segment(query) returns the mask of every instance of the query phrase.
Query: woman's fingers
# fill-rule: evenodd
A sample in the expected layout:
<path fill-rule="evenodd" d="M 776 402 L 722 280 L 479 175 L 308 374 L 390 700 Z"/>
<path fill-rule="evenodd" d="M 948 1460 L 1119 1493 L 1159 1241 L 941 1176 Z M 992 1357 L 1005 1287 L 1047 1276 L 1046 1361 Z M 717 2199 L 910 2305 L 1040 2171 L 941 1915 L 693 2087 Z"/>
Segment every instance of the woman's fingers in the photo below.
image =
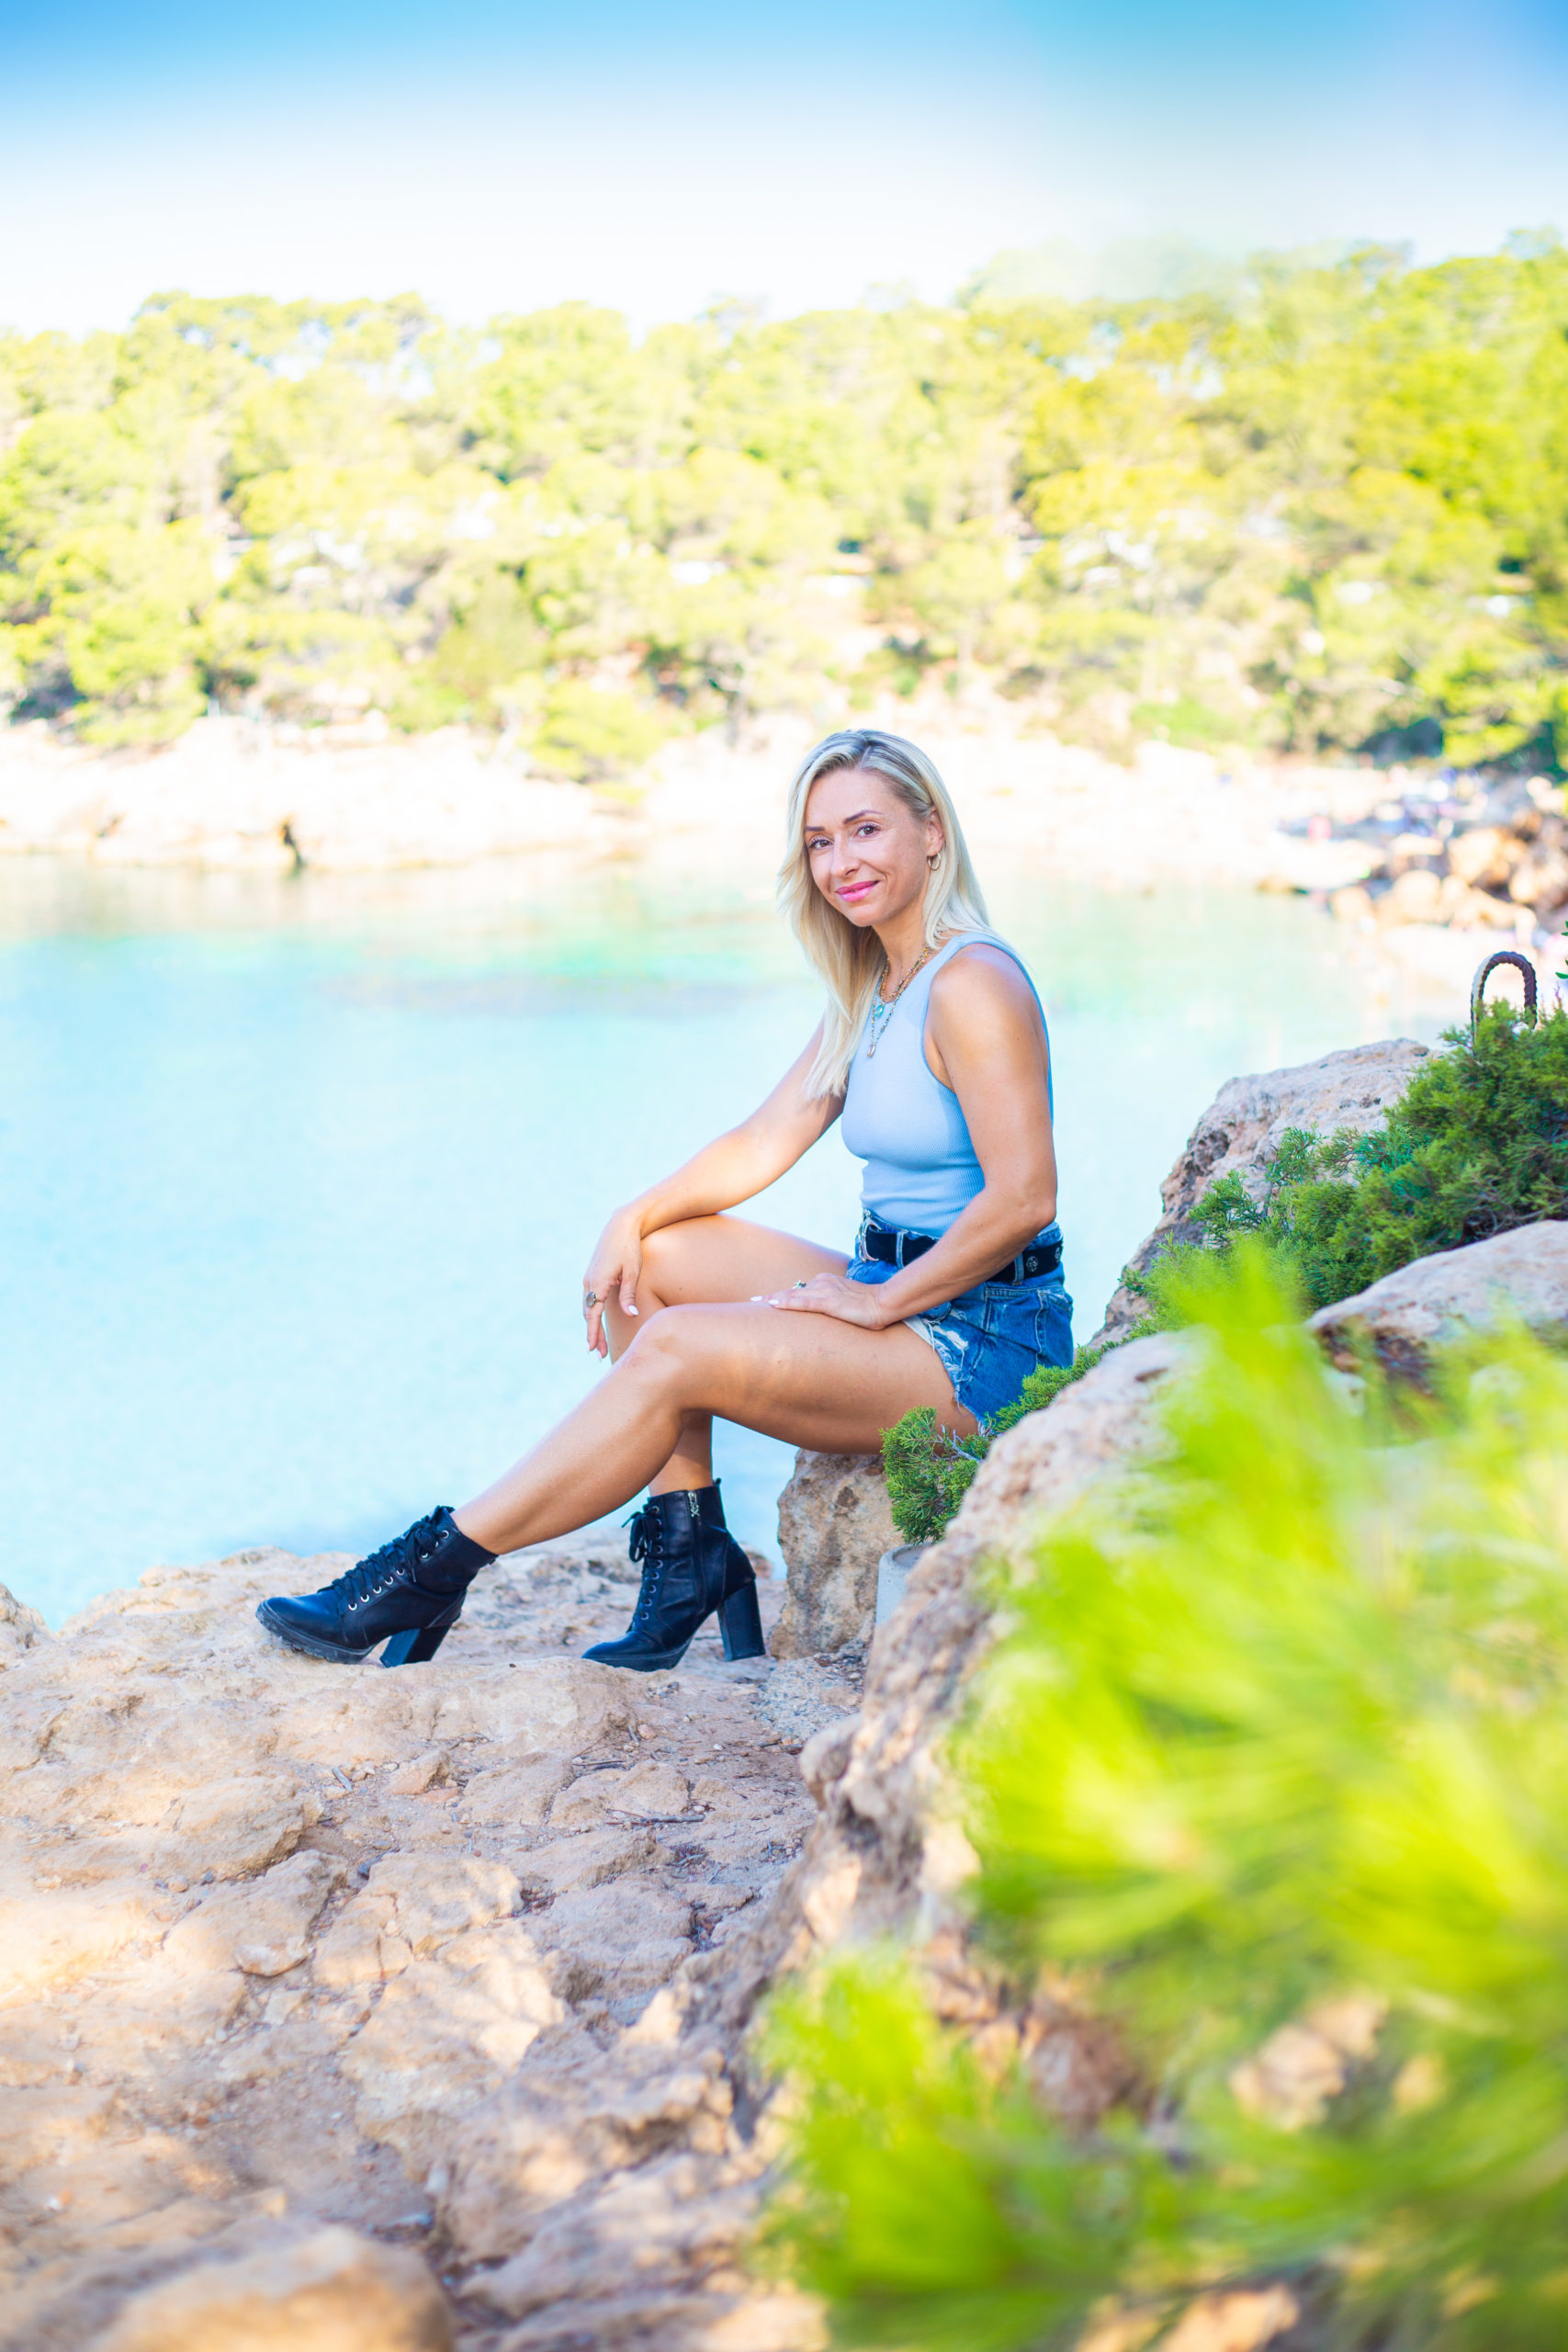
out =
<path fill-rule="evenodd" d="M 884 1319 L 874 1289 L 834 1274 L 822 1273 L 775 1294 L 760 1295 L 752 1301 L 781 1310 L 824 1314 L 868 1329 L 880 1328 Z"/>

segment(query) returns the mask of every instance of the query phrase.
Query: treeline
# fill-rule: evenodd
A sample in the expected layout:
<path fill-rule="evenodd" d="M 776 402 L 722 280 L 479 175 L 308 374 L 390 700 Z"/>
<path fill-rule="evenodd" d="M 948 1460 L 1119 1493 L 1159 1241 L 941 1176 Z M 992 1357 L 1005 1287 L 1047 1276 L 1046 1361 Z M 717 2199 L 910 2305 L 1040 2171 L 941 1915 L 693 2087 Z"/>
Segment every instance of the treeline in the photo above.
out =
<path fill-rule="evenodd" d="M 123 334 L 0 336 L 0 695 L 17 720 L 45 718 L 100 745 L 166 741 L 210 706 L 313 725 L 370 717 L 415 731 L 455 721 L 499 729 L 547 769 L 585 777 L 635 764 L 672 729 L 792 705 L 831 717 L 932 680 L 991 685 L 1040 722 L 1116 752 L 1148 733 L 1188 743 L 1562 765 L 1568 752 L 1568 252 L 1548 235 L 1420 271 L 1382 248 L 1321 268 L 1258 262 L 1235 295 L 1115 303 L 995 300 L 818 313 L 775 324 L 722 311 L 635 340 L 619 316 L 576 303 L 460 333 L 412 300 L 342 305 L 156 296 Z"/>

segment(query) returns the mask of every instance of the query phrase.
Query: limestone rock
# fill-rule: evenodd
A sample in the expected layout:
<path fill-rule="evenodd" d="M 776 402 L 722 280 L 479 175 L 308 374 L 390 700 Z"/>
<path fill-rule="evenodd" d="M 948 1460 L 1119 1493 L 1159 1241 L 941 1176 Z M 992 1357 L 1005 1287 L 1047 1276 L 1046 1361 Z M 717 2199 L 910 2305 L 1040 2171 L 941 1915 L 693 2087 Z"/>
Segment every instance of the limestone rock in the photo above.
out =
<path fill-rule="evenodd" d="M 195 1973 L 236 1967 L 248 1975 L 271 1978 L 299 1966 L 306 1959 L 308 1931 L 344 1874 L 344 1865 L 310 1851 L 279 1863 L 248 1885 L 222 1888 L 185 1917 L 164 1939 L 164 1955 L 178 1967 Z"/>
<path fill-rule="evenodd" d="M 1145 1455 L 1159 1443 L 1158 1393 L 1185 1358 L 1190 1343 L 1178 1334 L 1130 1342 L 998 1441 L 985 1459 L 947 1533 L 916 1563 L 903 1606 L 875 1634 L 859 1716 L 824 1728 L 803 1758 L 821 1815 L 781 1896 L 757 1922 L 726 1939 L 726 2015 L 741 2010 L 759 1986 L 847 1936 L 930 1936 L 953 1917 L 953 1895 L 975 1860 L 946 1808 L 939 1750 L 971 1675 L 993 1638 L 994 1621 L 974 1581 L 981 1562 L 1016 1550 L 1044 1518 L 1068 1509 L 1097 1480 Z"/>
<path fill-rule="evenodd" d="M 569 1971 L 564 1982 L 574 2001 L 609 1994 L 621 2016 L 641 2007 L 647 1996 L 668 1983 L 692 1950 L 692 1902 L 654 1879 L 638 1876 L 581 1889 L 560 1895 L 539 1919 L 536 1931 L 542 1945 L 559 1955 Z"/>
<path fill-rule="evenodd" d="M 0 1671 L 37 1645 L 51 1638 L 46 1623 L 39 1612 L 17 1600 L 6 1586 L 0 1583 Z"/>
<path fill-rule="evenodd" d="M 1203 1114 L 1162 1186 L 1163 1213 L 1156 1227 L 1129 1261 L 1134 1270 L 1142 1272 L 1168 1243 L 1196 1238 L 1190 1212 L 1216 1180 L 1235 1170 L 1255 1198 L 1261 1195 L 1265 1177 L 1286 1129 L 1300 1126 L 1327 1135 L 1342 1129 L 1363 1134 L 1381 1125 L 1429 1051 L 1408 1038 L 1356 1046 L 1301 1066 L 1232 1079 Z M 1114 1293 L 1093 1344 L 1100 1347 L 1121 1339 L 1138 1321 L 1142 1309 L 1136 1296 L 1123 1285 Z"/>
<path fill-rule="evenodd" d="M 1351 1370 L 1369 1343 L 1386 1369 L 1418 1375 L 1428 1351 L 1444 1341 L 1513 1317 L 1537 1328 L 1561 1331 L 1568 1323 L 1568 1222 L 1544 1221 L 1413 1261 L 1350 1297 L 1321 1309 L 1310 1321 L 1337 1365 Z"/>
<path fill-rule="evenodd" d="M 244 2259 L 200 2265 L 133 2297 L 91 2352 L 451 2352 L 455 2340 L 449 2306 L 421 2257 L 408 2249 L 384 2245 L 341 2228 L 333 2227 L 286 2248 L 271 2248 Z"/>
<path fill-rule="evenodd" d="M 798 1450 L 795 1471 L 779 1501 L 779 1545 L 787 1568 L 788 1587 L 784 1614 L 769 1645 L 776 1658 L 795 1658 L 840 1649 L 867 1628 L 875 1608 L 877 1562 L 897 1541 L 879 1456 L 829 1454 Z"/>
<path fill-rule="evenodd" d="M 533 1936 L 520 1923 L 510 1922 L 461 1936 L 445 1946 L 439 1958 L 414 1961 L 389 1984 L 368 2023 L 345 2049 L 339 2066 L 356 2088 L 360 2123 L 368 2137 L 385 2141 L 416 2161 L 429 2158 L 440 2141 L 435 2127 L 467 2112 L 514 2071 L 539 2033 L 563 2017 Z"/>

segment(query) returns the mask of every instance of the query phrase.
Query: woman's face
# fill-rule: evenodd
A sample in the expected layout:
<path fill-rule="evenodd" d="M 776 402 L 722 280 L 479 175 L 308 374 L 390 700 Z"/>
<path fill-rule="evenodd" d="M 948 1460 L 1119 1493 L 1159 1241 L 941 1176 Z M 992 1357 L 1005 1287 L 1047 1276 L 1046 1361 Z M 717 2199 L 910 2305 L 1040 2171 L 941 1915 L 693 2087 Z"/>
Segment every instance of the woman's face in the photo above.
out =
<path fill-rule="evenodd" d="M 808 796 L 805 841 L 813 879 L 823 896 L 859 928 L 880 927 L 921 903 L 929 876 L 929 859 L 943 847 L 939 820 L 914 817 L 886 778 L 870 769 L 837 769 L 816 780 Z"/>

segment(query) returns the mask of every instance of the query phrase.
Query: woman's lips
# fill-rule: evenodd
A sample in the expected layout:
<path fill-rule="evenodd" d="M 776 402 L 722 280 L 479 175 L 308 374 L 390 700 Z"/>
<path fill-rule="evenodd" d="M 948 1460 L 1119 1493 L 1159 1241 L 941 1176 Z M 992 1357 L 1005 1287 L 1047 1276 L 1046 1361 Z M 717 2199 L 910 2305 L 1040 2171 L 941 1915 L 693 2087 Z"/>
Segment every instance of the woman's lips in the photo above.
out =
<path fill-rule="evenodd" d="M 842 901 L 856 901 L 870 894 L 877 885 L 873 879 L 862 884 L 840 888 L 836 894 Z"/>

